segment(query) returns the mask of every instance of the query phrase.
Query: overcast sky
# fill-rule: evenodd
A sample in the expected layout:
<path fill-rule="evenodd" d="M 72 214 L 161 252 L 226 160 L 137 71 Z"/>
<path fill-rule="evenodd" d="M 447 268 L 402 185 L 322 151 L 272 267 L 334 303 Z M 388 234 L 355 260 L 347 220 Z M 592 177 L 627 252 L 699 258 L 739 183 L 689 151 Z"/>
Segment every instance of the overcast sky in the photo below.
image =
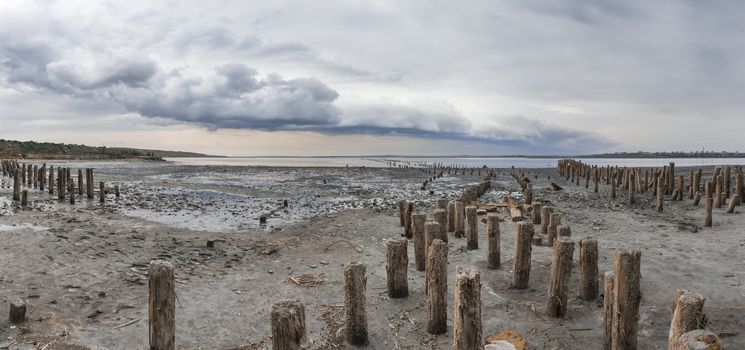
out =
<path fill-rule="evenodd" d="M 426 154 L 561 154 L 647 150 L 742 150 L 745 96 L 745 1 L 615 1 L 591 0 L 439 1 L 306 1 L 148 1 L 2 0 L 0 12 L 0 138 L 172 149 L 231 155 Z"/>

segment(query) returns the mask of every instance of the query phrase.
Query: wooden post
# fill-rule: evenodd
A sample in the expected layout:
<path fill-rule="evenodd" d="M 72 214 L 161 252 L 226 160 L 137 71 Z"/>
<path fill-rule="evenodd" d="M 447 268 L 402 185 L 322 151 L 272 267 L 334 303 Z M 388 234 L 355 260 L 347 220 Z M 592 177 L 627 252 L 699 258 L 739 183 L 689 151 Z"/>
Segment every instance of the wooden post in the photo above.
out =
<path fill-rule="evenodd" d="M 387 278 L 388 296 L 391 298 L 402 298 L 408 296 L 408 265 L 407 244 L 408 242 L 405 238 L 397 241 L 391 240 L 387 242 L 386 266 Z"/>
<path fill-rule="evenodd" d="M 174 266 L 169 262 L 158 260 L 150 261 L 148 272 L 149 304 L 149 339 L 150 349 L 157 350 L 171 350 L 175 349 L 175 283 Z"/>
<path fill-rule="evenodd" d="M 100 201 L 101 203 L 105 203 L 106 196 L 106 192 L 105 183 L 103 182 L 99 182 L 99 195 Z"/>
<path fill-rule="evenodd" d="M 709 331 L 699 329 L 688 332 L 680 336 L 678 342 L 680 345 L 674 350 L 721 350 L 722 348 L 719 337 L 715 334 Z"/>
<path fill-rule="evenodd" d="M 513 262 L 513 280 L 512 287 L 516 289 L 525 289 L 528 287 L 531 264 L 532 245 L 531 245 L 533 234 L 533 228 L 532 224 L 521 222 L 516 224 L 516 250 Z"/>
<path fill-rule="evenodd" d="M 438 199 L 436 202 L 436 209 L 441 209 L 447 211 L 448 201 L 445 199 Z"/>
<path fill-rule="evenodd" d="M 477 206 L 467 206 L 465 209 L 468 227 L 467 234 L 467 250 L 474 250 L 478 249 L 478 227 Z"/>
<path fill-rule="evenodd" d="M 613 339 L 612 335 L 613 327 L 613 319 L 614 309 L 613 305 L 614 299 L 614 271 L 607 271 L 604 275 L 604 345 L 603 350 L 612 350 L 612 343 Z"/>
<path fill-rule="evenodd" d="M 617 187 L 617 181 L 615 177 L 613 177 L 611 181 L 612 181 L 611 188 L 611 198 L 614 199 L 617 197 L 616 189 Z"/>
<path fill-rule="evenodd" d="M 425 271 L 426 253 L 427 246 L 425 246 L 426 240 L 425 231 L 426 213 L 417 212 L 412 214 L 413 228 L 414 258 L 415 256 L 415 268 L 419 271 Z"/>
<path fill-rule="evenodd" d="M 693 204 L 694 206 L 698 206 L 700 202 L 701 198 L 701 192 L 699 191 L 697 191 L 694 196 L 693 199 Z"/>
<path fill-rule="evenodd" d="M 441 233 L 441 238 L 444 242 L 448 243 L 447 226 L 448 222 L 447 215 L 447 209 L 437 209 L 433 211 L 433 220 L 439 224 L 439 228 Z M 425 248 L 425 252 L 426 250 L 428 248 Z"/>
<path fill-rule="evenodd" d="M 455 218 L 454 233 L 455 237 L 461 238 L 465 236 L 464 219 L 464 203 L 460 201 L 455 201 Z"/>
<path fill-rule="evenodd" d="M 21 193 L 21 203 L 24 207 L 28 205 L 28 190 L 24 189 Z"/>
<path fill-rule="evenodd" d="M 712 227 L 712 213 L 714 201 L 713 195 L 712 182 L 707 180 L 705 187 L 706 186 L 705 210 L 705 220 L 704 227 Z"/>
<path fill-rule="evenodd" d="M 13 196 L 13 200 L 16 201 L 20 201 L 21 199 L 21 181 L 20 170 L 21 169 L 17 168 L 14 171 L 14 175 Z"/>
<path fill-rule="evenodd" d="M 663 182 L 662 178 L 658 177 L 657 179 L 656 192 L 657 197 L 656 199 L 657 211 L 659 212 L 663 212 L 664 194 Z"/>
<path fill-rule="evenodd" d="M 366 345 L 369 343 L 368 336 L 366 306 L 366 265 L 355 262 L 351 262 L 345 269 L 344 274 L 345 300 L 346 322 L 346 339 L 349 344 L 354 345 Z"/>
<path fill-rule="evenodd" d="M 613 315 L 612 350 L 632 350 L 637 348 L 637 341 L 639 309 L 641 299 L 640 282 L 640 261 L 641 253 L 638 251 L 615 251 L 615 265 Z"/>
<path fill-rule="evenodd" d="M 568 295 L 568 284 L 571 276 L 572 260 L 574 245 L 573 241 L 569 238 L 565 237 L 559 237 L 555 242 L 553 252 L 550 278 L 548 294 L 547 313 L 548 317 L 563 317 L 566 315 Z"/>
<path fill-rule="evenodd" d="M 70 204 L 74 205 L 75 203 L 75 193 L 74 182 L 70 182 L 69 185 L 69 197 Z"/>
<path fill-rule="evenodd" d="M 738 205 L 741 205 L 740 204 L 743 199 L 743 195 L 745 195 L 743 191 L 743 174 L 739 173 L 736 175 L 735 190 L 735 194 L 739 196 L 740 200 L 738 201 Z"/>
<path fill-rule="evenodd" d="M 272 350 L 298 350 L 305 349 L 307 344 L 307 332 L 305 318 L 305 309 L 303 304 L 298 300 L 283 300 L 274 304 L 271 309 L 270 316 L 272 331 Z"/>
<path fill-rule="evenodd" d="M 413 229 L 412 214 L 414 210 L 414 207 L 412 202 L 407 201 L 406 204 L 405 210 L 404 231 L 403 237 L 410 239 L 413 237 Z"/>
<path fill-rule="evenodd" d="M 736 205 L 739 199 L 739 195 L 735 195 L 730 198 L 730 201 L 727 208 L 726 213 L 733 213 Z"/>
<path fill-rule="evenodd" d="M 447 271 L 448 249 L 447 244 L 436 238 L 429 247 L 427 257 L 426 285 L 428 291 L 426 296 L 428 313 L 427 329 L 429 334 L 443 334 L 447 332 Z"/>
<path fill-rule="evenodd" d="M 487 265 L 488 269 L 499 269 L 501 264 L 500 249 L 500 237 L 501 235 L 499 225 L 499 220 L 497 216 L 493 214 L 490 214 L 486 216 L 487 222 L 487 236 L 488 242 Z"/>
<path fill-rule="evenodd" d="M 48 187 L 48 192 L 50 195 L 54 193 L 54 167 L 52 166 L 50 166 L 49 174 Z"/>
<path fill-rule="evenodd" d="M 84 193 L 84 188 L 83 190 L 84 185 L 82 169 L 78 169 L 77 177 L 78 187 L 78 194 L 81 198 L 82 197 Z"/>
<path fill-rule="evenodd" d="M 589 236 L 579 241 L 580 251 L 579 266 L 580 270 L 579 291 L 579 298 L 583 300 L 594 300 L 597 298 L 599 290 L 598 281 L 598 245 L 597 240 Z"/>
<path fill-rule="evenodd" d="M 16 299 L 10 302 L 9 319 L 10 323 L 17 325 L 25 322 L 26 318 L 26 304 L 20 299 Z"/>
<path fill-rule="evenodd" d="M 398 202 L 399 210 L 400 226 L 404 228 L 405 222 L 405 215 L 407 205 L 407 201 L 405 200 L 401 200 Z"/>
<path fill-rule="evenodd" d="M 448 204 L 448 211 L 447 215 L 448 219 L 447 232 L 454 232 L 455 228 L 455 202 L 453 201 Z"/>
<path fill-rule="evenodd" d="M 533 203 L 532 201 L 532 221 L 534 225 L 540 225 L 542 216 L 541 215 L 542 207 L 542 203 L 538 201 L 534 201 Z"/>
<path fill-rule="evenodd" d="M 94 177 L 93 170 L 94 169 L 90 168 L 85 170 L 87 170 L 87 179 L 86 184 L 87 188 L 87 196 L 90 200 L 94 198 L 94 190 L 93 192 L 94 186 Z"/>
<path fill-rule="evenodd" d="M 731 182 L 731 168 L 730 166 L 726 166 L 724 172 L 724 194 L 725 198 L 729 198 L 730 196 Z"/>
<path fill-rule="evenodd" d="M 673 308 L 672 319 L 668 339 L 668 350 L 676 350 L 681 346 L 678 342 L 681 335 L 687 332 L 703 328 L 705 325 L 705 317 L 703 310 L 705 299 L 701 294 L 688 290 L 676 290 Z"/>
<path fill-rule="evenodd" d="M 475 267 L 468 267 L 458 266 L 456 269 L 456 283 L 454 313 L 454 337 L 452 350 L 483 350 L 481 310 L 481 287 L 479 270 Z"/>
<path fill-rule="evenodd" d="M 722 207 L 723 195 L 723 175 L 717 176 L 715 191 L 715 206 L 716 208 L 720 208 Z"/>
<path fill-rule="evenodd" d="M 569 225 L 563 224 L 562 225 L 558 225 L 556 229 L 557 234 L 557 238 L 560 237 L 571 237 L 571 228 Z"/>
<path fill-rule="evenodd" d="M 634 174 L 630 174 L 631 178 L 630 190 L 628 191 L 628 195 L 629 205 L 634 205 L 636 202 L 636 197 L 635 199 L 637 189 L 636 186 L 636 182 L 634 179 Z"/>
<path fill-rule="evenodd" d="M 553 245 L 558 233 L 558 227 L 561 223 L 560 216 L 560 214 L 556 213 L 552 213 L 550 216 L 550 222 L 548 228 L 548 235 L 547 237 L 548 241 L 548 245 L 549 247 L 553 247 Z"/>
<path fill-rule="evenodd" d="M 115 198 L 120 198 L 120 188 L 118 184 L 114 186 Z M 287 203 L 287 202 L 285 199 L 285 208 Z M 82 193 L 81 194 L 82 196 Z"/>
<path fill-rule="evenodd" d="M 545 206 L 541 208 L 541 229 L 540 233 L 544 235 L 548 233 L 548 229 L 550 222 L 551 215 L 553 212 L 553 208 Z"/>

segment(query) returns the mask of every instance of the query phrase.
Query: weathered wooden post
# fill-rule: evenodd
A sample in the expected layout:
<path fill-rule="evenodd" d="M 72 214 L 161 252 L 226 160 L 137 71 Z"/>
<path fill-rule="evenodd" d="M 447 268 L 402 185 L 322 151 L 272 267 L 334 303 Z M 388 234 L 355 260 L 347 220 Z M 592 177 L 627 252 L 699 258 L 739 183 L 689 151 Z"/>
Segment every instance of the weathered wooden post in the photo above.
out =
<path fill-rule="evenodd" d="M 614 296 L 614 271 L 607 271 L 604 275 L 604 343 L 603 350 L 612 350 L 613 337 L 612 332 L 613 334 Z"/>
<path fill-rule="evenodd" d="M 520 222 L 516 225 L 516 248 L 515 256 L 513 260 L 513 280 L 512 287 L 518 289 L 525 289 L 528 287 L 531 264 L 532 245 L 531 244 L 534 231 L 533 230 L 533 225 L 528 223 Z"/>
<path fill-rule="evenodd" d="M 732 195 L 734 196 L 730 197 L 730 201 L 727 207 L 726 212 L 727 213 L 733 213 L 736 205 L 739 200 L 739 196 L 737 195 Z"/>
<path fill-rule="evenodd" d="M 562 225 L 558 225 L 556 229 L 557 235 L 556 237 L 571 237 L 571 228 L 570 226 L 565 224 L 560 224 Z"/>
<path fill-rule="evenodd" d="M 24 301 L 20 299 L 15 299 L 10 302 L 9 319 L 10 323 L 17 325 L 25 322 L 26 318 L 26 311 L 27 307 Z"/>
<path fill-rule="evenodd" d="M 443 198 L 436 200 L 436 209 L 441 209 L 447 211 L 448 202 L 447 199 L 441 199 Z"/>
<path fill-rule="evenodd" d="M 453 350 L 483 350 L 481 310 L 481 287 L 479 270 L 475 267 L 468 267 L 458 266 L 456 269 L 456 283 L 454 313 L 454 331 Z"/>
<path fill-rule="evenodd" d="M 467 250 L 473 250 L 478 249 L 478 227 L 477 206 L 467 206 L 465 209 L 468 227 L 467 234 Z"/>
<path fill-rule="evenodd" d="M 414 206 L 412 202 L 407 201 L 406 204 L 405 209 L 404 230 L 403 237 L 410 239 L 413 237 L 413 228 L 412 215 L 414 210 Z"/>
<path fill-rule="evenodd" d="M 700 202 L 701 198 L 701 192 L 699 191 L 697 191 L 694 196 L 693 199 L 693 204 L 694 206 L 698 206 Z"/>
<path fill-rule="evenodd" d="M 719 337 L 715 334 L 709 331 L 698 329 L 686 333 L 680 336 L 678 342 L 680 345 L 674 350 L 720 350 L 722 349 Z"/>
<path fill-rule="evenodd" d="M 613 294 L 614 300 L 613 305 L 614 311 L 613 315 L 612 350 L 631 350 L 637 348 L 637 340 L 639 308 L 641 299 L 640 282 L 640 262 L 641 252 L 633 250 L 631 251 L 615 251 L 614 293 Z"/>
<path fill-rule="evenodd" d="M 580 270 L 579 293 L 579 298 L 583 300 L 595 300 L 597 297 L 599 292 L 598 279 L 598 245 L 597 240 L 589 236 L 579 241 L 580 251 L 579 266 Z"/>
<path fill-rule="evenodd" d="M 533 201 L 535 202 L 532 202 L 532 221 L 534 225 L 540 225 L 541 223 L 541 218 L 542 202 L 537 201 Z"/>
<path fill-rule="evenodd" d="M 84 185 L 82 169 L 79 168 L 77 172 L 78 193 L 78 194 L 81 198 L 82 197 L 84 193 Z"/>
<path fill-rule="evenodd" d="M 99 181 L 99 198 L 101 203 L 105 203 L 106 195 L 106 191 L 105 184 L 102 180 L 100 183 Z"/>
<path fill-rule="evenodd" d="M 117 184 L 114 186 L 115 198 L 120 198 L 120 188 L 118 184 Z M 285 207 L 287 207 L 287 202 L 285 199 L 284 205 L 285 203 Z M 81 194 L 82 196 L 82 193 Z"/>
<path fill-rule="evenodd" d="M 614 199 L 617 197 L 617 184 L 616 179 L 614 176 L 611 181 L 612 181 L 611 188 L 611 198 Z"/>
<path fill-rule="evenodd" d="M 658 212 L 663 212 L 664 194 L 663 182 L 662 178 L 658 177 L 657 182 L 656 196 L 657 204 L 656 202 Z"/>
<path fill-rule="evenodd" d="M 561 225 L 561 219 L 560 214 L 556 213 L 552 213 L 550 216 L 550 222 L 548 228 L 548 233 L 547 238 L 549 247 L 553 247 L 554 242 L 558 234 L 558 226 Z"/>
<path fill-rule="evenodd" d="M 453 201 L 448 204 L 448 208 L 447 217 L 448 219 L 447 232 L 454 232 L 455 230 L 455 211 L 456 213 L 455 205 L 455 201 Z"/>
<path fill-rule="evenodd" d="M 174 266 L 169 262 L 158 260 L 150 261 L 148 272 L 149 304 L 149 337 L 150 349 L 157 350 L 175 350 L 175 281 Z"/>
<path fill-rule="evenodd" d="M 447 226 L 448 225 L 447 218 L 447 210 L 443 209 L 437 209 L 433 211 L 433 220 L 439 224 L 439 228 L 444 238 L 444 242 L 448 243 Z"/>
<path fill-rule="evenodd" d="M 745 193 L 743 193 L 743 174 L 739 173 L 736 175 L 735 190 L 735 194 L 739 196 L 739 197 L 738 205 L 740 205 L 743 199 L 743 195 L 745 195 Z"/>
<path fill-rule="evenodd" d="M 366 265 L 355 262 L 351 262 L 345 269 L 344 274 L 345 300 L 346 324 L 346 339 L 349 344 L 354 345 L 366 345 L 369 343 L 368 336 L 366 306 Z"/>
<path fill-rule="evenodd" d="M 405 223 L 405 219 L 406 213 L 405 215 L 407 205 L 407 201 L 405 200 L 399 200 L 398 205 L 399 209 L 400 227 L 404 227 Z"/>
<path fill-rule="evenodd" d="M 486 215 L 487 223 L 487 236 L 488 242 L 487 265 L 488 269 L 499 269 L 501 264 L 500 247 L 500 236 L 501 236 L 498 217 L 493 214 Z"/>
<path fill-rule="evenodd" d="M 387 242 L 386 266 L 387 278 L 388 296 L 391 298 L 402 298 L 408 296 L 408 265 L 407 244 L 408 242 L 405 238 L 397 241 L 391 240 Z"/>
<path fill-rule="evenodd" d="M 270 318 L 272 325 L 272 350 L 298 350 L 305 349 L 308 341 L 307 331 L 305 325 L 305 306 L 298 300 L 282 300 L 273 305 L 271 311 Z"/>
<path fill-rule="evenodd" d="M 723 195 L 723 175 L 718 175 L 716 181 L 716 185 L 715 192 L 716 190 L 715 199 L 715 206 L 716 208 L 720 208 L 722 207 Z"/>
<path fill-rule="evenodd" d="M 460 201 L 455 201 L 455 222 L 454 229 L 455 229 L 454 233 L 455 237 L 461 238 L 465 236 L 464 219 L 464 203 Z"/>
<path fill-rule="evenodd" d="M 75 193 L 74 182 L 70 182 L 69 185 L 69 198 L 70 204 L 73 205 L 75 204 Z"/>
<path fill-rule="evenodd" d="M 21 199 L 21 182 L 20 169 L 16 168 L 14 171 L 14 175 L 13 196 L 13 200 L 16 201 L 20 201 Z"/>
<path fill-rule="evenodd" d="M 417 212 L 412 214 L 413 228 L 414 258 L 415 256 L 415 268 L 419 271 L 425 271 L 426 255 L 426 251 L 427 247 L 425 246 L 426 242 L 425 230 L 426 214 L 421 212 Z"/>
<path fill-rule="evenodd" d="M 637 190 L 636 185 L 636 181 L 634 181 L 634 174 L 630 174 L 631 178 L 630 191 L 628 191 L 628 195 L 629 205 L 634 205 L 636 202 L 636 198 L 635 198 Z"/>
<path fill-rule="evenodd" d="M 731 182 L 731 168 L 730 166 L 726 166 L 724 172 L 724 194 L 725 198 L 729 198 L 730 196 Z"/>
<path fill-rule="evenodd" d="M 703 310 L 705 299 L 701 294 L 688 290 L 676 290 L 673 308 L 672 319 L 668 339 L 668 350 L 676 350 L 680 345 L 678 342 L 681 335 L 687 332 L 703 328 L 705 325 L 705 317 Z"/>
<path fill-rule="evenodd" d="M 54 167 L 52 166 L 50 166 L 49 173 L 48 188 L 48 192 L 50 195 L 54 194 Z"/>
<path fill-rule="evenodd" d="M 541 229 L 540 233 L 545 235 L 548 233 L 548 229 L 550 222 L 551 215 L 553 212 L 553 208 L 545 206 L 541 208 Z"/>
<path fill-rule="evenodd" d="M 447 332 L 447 271 L 448 249 L 447 244 L 436 238 L 428 248 L 426 277 L 428 318 L 427 327 L 428 333 L 433 334 L 443 334 Z"/>
<path fill-rule="evenodd" d="M 24 189 L 21 193 L 21 203 L 24 207 L 28 205 L 28 190 Z"/>
<path fill-rule="evenodd" d="M 90 168 L 85 170 L 87 171 L 86 190 L 87 198 L 92 199 L 94 198 L 94 177 L 93 170 L 94 169 Z"/>
<path fill-rule="evenodd" d="M 547 315 L 550 317 L 562 317 L 566 315 L 568 295 L 568 285 L 571 274 L 573 250 L 574 250 L 574 243 L 569 237 L 559 237 L 555 242 L 553 252 L 549 288 L 548 292 Z"/>
<path fill-rule="evenodd" d="M 707 180 L 705 187 L 706 187 L 705 210 L 705 220 L 704 227 L 712 227 L 712 213 L 714 201 L 713 195 L 712 182 Z"/>

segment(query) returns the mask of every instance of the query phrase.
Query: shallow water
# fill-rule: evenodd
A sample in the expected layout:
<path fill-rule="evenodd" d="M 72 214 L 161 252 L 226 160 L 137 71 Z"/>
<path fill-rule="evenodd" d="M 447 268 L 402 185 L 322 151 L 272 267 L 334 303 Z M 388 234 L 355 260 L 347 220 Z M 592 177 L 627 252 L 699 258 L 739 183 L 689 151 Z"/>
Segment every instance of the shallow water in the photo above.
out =
<path fill-rule="evenodd" d="M 548 168 L 555 167 L 559 158 L 503 158 L 495 157 L 469 158 L 449 157 L 441 158 L 431 157 L 291 157 L 228 157 L 224 158 L 167 158 L 167 160 L 176 164 L 187 165 L 254 166 L 311 167 L 387 167 L 389 159 L 404 165 L 441 164 L 448 166 L 482 167 L 497 168 Z M 678 166 L 741 165 L 745 165 L 745 158 L 660 158 L 656 159 L 642 158 L 613 159 L 608 158 L 588 158 L 582 159 L 583 163 L 602 166 L 611 165 L 634 167 L 659 167 L 673 162 Z"/>

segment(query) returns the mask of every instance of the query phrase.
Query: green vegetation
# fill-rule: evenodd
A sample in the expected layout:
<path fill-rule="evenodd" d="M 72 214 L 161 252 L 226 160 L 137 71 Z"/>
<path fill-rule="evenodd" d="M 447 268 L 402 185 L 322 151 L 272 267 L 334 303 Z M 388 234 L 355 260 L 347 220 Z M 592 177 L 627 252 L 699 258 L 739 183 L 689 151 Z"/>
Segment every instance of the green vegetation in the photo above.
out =
<path fill-rule="evenodd" d="M 27 158 L 64 159 L 130 159 L 135 158 L 140 159 L 161 160 L 166 157 L 204 157 L 207 155 L 196 153 L 172 151 L 152 150 L 128 148 L 110 147 L 94 147 L 82 145 L 43 142 L 4 140 L 0 139 L 0 157 Z"/>

